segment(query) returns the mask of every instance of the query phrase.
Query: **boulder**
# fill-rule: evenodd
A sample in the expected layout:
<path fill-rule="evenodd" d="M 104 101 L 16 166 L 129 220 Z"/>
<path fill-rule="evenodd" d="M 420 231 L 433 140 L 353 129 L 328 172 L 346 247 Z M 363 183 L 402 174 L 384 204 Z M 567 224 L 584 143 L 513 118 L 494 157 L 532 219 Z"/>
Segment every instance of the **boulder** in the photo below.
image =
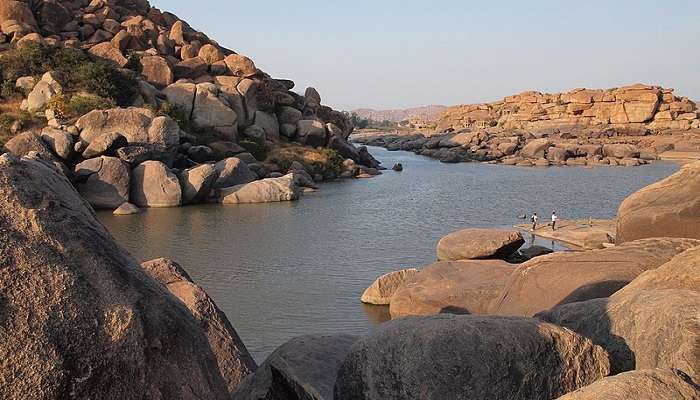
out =
<path fill-rule="evenodd" d="M 680 371 L 668 369 L 647 369 L 623 373 L 602 379 L 590 385 L 561 397 L 556 400 L 628 400 L 632 399 L 639 400 L 695 400 L 700 399 L 700 387 L 691 380 L 687 375 Z"/>
<path fill-rule="evenodd" d="M 303 143 L 312 147 L 321 146 L 325 146 L 327 143 L 327 138 L 326 127 L 322 122 L 315 120 L 299 120 L 297 124 L 297 133 Z"/>
<path fill-rule="evenodd" d="M 197 90 L 197 86 L 193 83 L 181 82 L 183 83 L 175 83 L 166 87 L 162 92 L 166 97 L 167 101 L 172 104 L 177 106 L 185 115 L 188 120 L 191 117 L 196 94 Z"/>
<path fill-rule="evenodd" d="M 94 110 L 78 119 L 75 126 L 81 131 L 80 138 L 85 142 L 89 143 L 107 133 L 119 133 L 126 137 L 129 144 L 142 144 L 147 143 L 170 146 L 179 142 L 179 129 L 175 130 L 177 124 L 170 118 L 165 116 L 154 118 L 149 110 L 142 108 L 133 108 L 117 108 L 106 110 Z M 156 122 L 155 126 L 151 125 Z"/>
<path fill-rule="evenodd" d="M 466 261 L 439 262 L 426 267 L 398 288 L 390 301 L 390 313 L 392 318 L 397 318 L 409 315 L 434 315 L 443 313 L 462 314 L 488 314 L 491 310 L 494 302 L 498 297 L 516 266 L 500 260 L 470 260 Z"/>
<path fill-rule="evenodd" d="M 328 144 L 328 148 L 334 150 L 342 157 L 346 159 L 350 159 L 358 163 L 360 159 L 360 154 L 357 148 L 346 140 L 341 137 L 342 136 L 332 135 L 329 140 Z"/>
<path fill-rule="evenodd" d="M 257 73 L 257 69 L 253 61 L 247 57 L 242 55 L 236 54 L 231 54 L 224 59 L 224 61 L 232 75 L 238 77 L 247 78 L 255 76 Z"/>
<path fill-rule="evenodd" d="M 20 160 L 9 154 L 0 157 L 0 219 L 4 222 L 0 235 L 0 271 L 3 297 L 0 359 L 13 361 L 0 367 L 0 397 L 8 399 L 27 398 L 52 398 L 135 399 L 167 397 L 185 399 L 227 399 L 230 395 L 205 332 L 183 303 L 175 298 L 142 270 L 137 262 L 116 242 L 66 178 L 40 160 Z"/>
<path fill-rule="evenodd" d="M 622 158 L 635 158 L 639 157 L 640 151 L 638 147 L 630 144 L 608 144 L 603 146 L 603 156 L 607 157 Z"/>
<path fill-rule="evenodd" d="M 87 159 L 103 155 L 115 155 L 117 150 L 120 148 L 128 146 L 128 140 L 121 134 L 117 132 L 107 132 L 91 141 L 82 154 L 83 158 Z"/>
<path fill-rule="evenodd" d="M 230 393 L 234 391 L 243 378 L 255 371 L 256 364 L 235 330 L 225 315 L 211 298 L 199 285 L 195 284 L 182 267 L 170 259 L 162 258 L 141 263 L 142 268 L 157 281 L 161 283 L 170 293 L 184 304 L 198 322 L 206 335 L 218 367 Z"/>
<path fill-rule="evenodd" d="M 521 151 L 520 156 L 533 159 L 537 159 L 545 157 L 547 149 L 551 147 L 551 142 L 547 139 L 544 138 L 540 139 L 535 139 L 528 142 L 526 144 Z"/>
<path fill-rule="evenodd" d="M 643 290 L 687 289 L 700 292 L 700 247 L 696 247 L 679 254 L 668 262 L 657 268 L 644 272 L 627 285 L 613 295 L 615 297 L 626 295 Z"/>
<path fill-rule="evenodd" d="M 172 84 L 174 80 L 174 75 L 170 66 L 164 58 L 159 56 L 144 56 L 140 61 L 142 68 L 141 74 L 145 80 L 157 88 L 162 89 Z"/>
<path fill-rule="evenodd" d="M 234 110 L 230 108 L 226 102 L 218 96 L 218 90 L 215 85 L 209 83 L 197 84 L 197 91 L 194 103 L 194 110 L 192 114 L 192 120 L 195 125 L 200 128 L 215 127 L 237 127 L 237 120 L 238 116 Z"/>
<path fill-rule="evenodd" d="M 208 146 L 213 150 L 215 159 L 219 160 L 235 156 L 246 151 L 246 150 L 236 143 L 229 141 L 215 141 L 209 143 Z"/>
<path fill-rule="evenodd" d="M 9 152 L 18 156 L 25 156 L 32 152 L 36 152 L 44 159 L 50 161 L 57 161 L 56 157 L 51 152 L 40 138 L 32 132 L 25 132 L 14 137 L 4 144 L 4 148 Z"/>
<path fill-rule="evenodd" d="M 279 125 L 276 114 L 271 114 L 261 111 L 256 111 L 254 119 L 254 124 L 262 129 L 265 133 L 265 139 L 272 141 L 278 141 L 280 136 Z"/>
<path fill-rule="evenodd" d="M 700 341 L 700 292 L 678 289 L 670 290 L 643 290 L 626 295 L 592 300 L 564 305 L 537 315 L 541 319 L 570 329 L 588 338 L 605 349 L 610 357 L 611 373 L 615 374 L 636 369 L 659 368 L 671 368 L 683 371 L 696 381 L 700 380 L 700 353 L 697 346 Z"/>
<path fill-rule="evenodd" d="M 138 207 L 130 203 L 126 202 L 122 204 L 118 207 L 118 208 L 113 211 L 113 215 L 119 216 L 132 215 L 139 214 L 141 211 Z"/>
<path fill-rule="evenodd" d="M 215 168 L 217 172 L 218 176 L 213 187 L 218 189 L 231 187 L 246 184 L 257 180 L 257 175 L 250 170 L 245 162 L 236 157 L 230 157 L 216 163 Z"/>
<path fill-rule="evenodd" d="M 521 234 L 515 230 L 481 229 L 465 229 L 450 234 L 442 238 L 437 245 L 437 255 L 438 261 L 449 261 L 469 259 L 481 259 L 496 258 L 505 259 L 516 251 L 525 243 Z"/>
<path fill-rule="evenodd" d="M 414 268 L 409 268 L 384 274 L 375 280 L 362 294 L 361 299 L 363 303 L 379 305 L 386 305 L 390 304 L 390 299 L 399 288 L 401 286 L 407 281 L 411 280 L 418 272 L 418 270 Z"/>
<path fill-rule="evenodd" d="M 70 159 L 73 152 L 74 143 L 73 142 L 73 136 L 62 130 L 49 127 L 45 127 L 41 133 L 41 138 L 46 146 L 57 155 L 64 160 Z"/>
<path fill-rule="evenodd" d="M 94 158 L 79 163 L 75 168 L 75 187 L 81 195 L 87 201 L 96 209 L 105 209 L 114 210 L 124 203 L 129 201 L 130 181 L 130 171 L 128 165 L 118 158 L 103 156 L 102 157 Z"/>
<path fill-rule="evenodd" d="M 211 164 L 203 164 L 183 171 L 178 175 L 182 189 L 182 204 L 194 204 L 204 201 L 208 196 L 218 177 L 217 169 Z"/>
<path fill-rule="evenodd" d="M 269 178 L 249 183 L 221 189 L 219 195 L 220 202 L 224 204 L 261 203 L 298 200 L 300 194 L 299 189 L 295 184 L 293 174 L 288 174 L 279 178 Z"/>
<path fill-rule="evenodd" d="M 48 105 L 50 100 L 57 95 L 63 93 L 63 88 L 54 78 L 51 72 L 47 72 L 28 94 L 26 104 L 26 111 L 33 113 L 44 110 Z"/>
<path fill-rule="evenodd" d="M 182 190 L 177 176 L 170 171 L 165 164 L 159 161 L 147 161 L 134 168 L 132 172 L 131 189 L 131 199 L 133 203 L 140 207 L 175 207 L 181 205 L 182 195 Z"/>
<path fill-rule="evenodd" d="M 175 65 L 172 70 L 176 80 L 183 79 L 195 79 L 207 73 L 209 66 L 204 60 L 199 57 L 194 57 L 182 61 Z"/>
<path fill-rule="evenodd" d="M 609 363 L 604 350 L 582 337 L 566 329 L 532 319 L 457 315 L 444 315 L 424 318 L 409 317 L 384 323 L 373 333 L 356 342 L 338 372 L 334 395 L 336 400 L 451 399 L 551 399 L 592 383 L 608 375 Z"/>
<path fill-rule="evenodd" d="M 38 27 L 37 22 L 29 5 L 24 1 L 7 0 L 0 3 L 0 22 L 4 26 L 7 22 L 14 21 L 15 24 L 23 24 L 35 29 Z"/>
<path fill-rule="evenodd" d="M 700 244 L 698 240 L 686 239 L 656 238 L 641 240 L 606 249 L 567 253 L 562 252 L 538 257 L 519 266 L 510 277 L 493 310 L 495 314 L 531 316 L 559 305 L 599 298 L 608 297 L 629 283 L 642 273 L 665 264 L 678 254 Z"/>
<path fill-rule="evenodd" d="M 646 187 L 626 198 L 622 203 L 618 212 L 616 242 L 621 243 L 642 238 L 655 237 L 684 237 L 700 239 L 700 195 L 700 161 L 682 166 L 680 171 L 663 180 Z"/>
<path fill-rule="evenodd" d="M 330 336 L 310 335 L 295 338 L 284 344 L 274 351 L 258 369 L 255 374 L 243 380 L 233 395 L 232 400 L 320 400 L 333 398 L 333 390 L 338 370 L 342 362 L 350 351 L 352 344 L 356 342 L 357 337 L 349 335 L 334 335 Z"/>
<path fill-rule="evenodd" d="M 196 146 L 192 146 L 187 149 L 187 156 L 193 161 L 197 163 L 204 163 L 210 161 L 214 159 L 214 151 L 210 147 L 202 145 L 198 145 Z"/>
<path fill-rule="evenodd" d="M 124 68 L 128 63 L 128 59 L 124 57 L 122 53 L 119 48 L 115 47 L 112 43 L 108 42 L 104 42 L 96 45 L 90 48 L 89 53 L 95 57 L 99 59 L 107 61 L 113 63 L 116 67 L 120 68 Z"/>
<path fill-rule="evenodd" d="M 209 44 L 204 44 L 199 51 L 198 56 L 200 58 L 210 65 L 220 61 L 224 60 L 224 55 L 222 51 L 217 47 L 213 45 Z"/>

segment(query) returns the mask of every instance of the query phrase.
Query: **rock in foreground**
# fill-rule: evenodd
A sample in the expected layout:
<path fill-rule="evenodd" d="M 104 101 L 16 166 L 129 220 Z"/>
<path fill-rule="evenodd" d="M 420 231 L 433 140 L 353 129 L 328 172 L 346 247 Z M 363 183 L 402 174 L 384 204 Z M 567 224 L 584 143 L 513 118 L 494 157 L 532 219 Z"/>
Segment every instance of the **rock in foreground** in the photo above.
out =
<path fill-rule="evenodd" d="M 607 249 L 568 253 L 556 253 L 536 258 L 521 265 L 512 275 L 493 312 L 500 315 L 514 315 L 531 316 L 559 305 L 610 296 L 645 271 L 657 268 L 684 251 L 700 245 L 700 241 L 689 239 L 657 238 L 636 241 Z"/>
<path fill-rule="evenodd" d="M 586 387 L 559 398 L 558 400 L 642 400 L 700 400 L 700 387 L 691 381 L 688 376 L 679 371 L 664 369 L 649 369 L 624 373 L 619 375 L 605 378 Z"/>
<path fill-rule="evenodd" d="M 250 376 L 243 381 L 233 396 L 233 400 L 333 400 L 333 389 L 339 367 L 358 338 L 350 335 L 338 335 L 330 336 L 310 335 L 293 339 L 281 346 L 271 354 L 254 375 Z"/>
<path fill-rule="evenodd" d="M 490 312 L 494 300 L 498 297 L 516 266 L 500 260 L 471 260 L 467 261 L 439 262 L 428 266 L 399 288 L 391 299 L 390 312 L 392 318 L 397 318 L 409 315 L 434 315 L 442 313 L 465 314 L 486 314 Z"/>
<path fill-rule="evenodd" d="M 529 319 L 520 318 L 441 315 L 427 318 L 409 317 L 385 323 L 375 333 L 360 340 L 355 344 L 339 371 L 334 393 L 337 400 L 450 399 L 552 399 L 589 384 L 607 375 L 609 370 L 607 355 L 600 347 L 566 329 Z"/>
<path fill-rule="evenodd" d="M 619 208 L 616 239 L 618 243 L 622 243 L 648 237 L 683 237 L 700 239 L 700 173 L 700 161 L 683 166 L 680 171 L 665 179 L 644 188 L 625 199 Z"/>
<path fill-rule="evenodd" d="M 700 293 L 684 290 L 650 290 L 608 299 L 597 299 L 584 302 L 568 304 L 539 315 L 543 320 L 566 327 L 588 338 L 605 349 L 610 357 L 612 374 L 638 369 L 657 368 L 672 368 L 681 370 L 695 380 L 700 382 L 700 353 L 697 348 L 700 343 Z"/>
<path fill-rule="evenodd" d="M 13 362 L 0 362 L 0 398 L 48 398 L 139 399 L 148 398 L 207 399 L 228 399 L 229 392 L 206 334 L 188 309 L 141 269 L 138 263 L 116 243 L 96 218 L 94 213 L 64 176 L 42 161 L 21 160 L 4 154 L 0 159 L 0 257 L 0 283 L 3 301 L 0 359 Z"/>
<path fill-rule="evenodd" d="M 497 258 L 504 259 L 511 255 L 516 251 L 524 244 L 524 240 L 519 232 L 514 230 L 480 229 L 467 229 L 452 233 L 444 237 L 438 242 L 437 249 L 437 253 L 438 261 L 452 261 L 468 259 L 480 259 Z"/>
<path fill-rule="evenodd" d="M 384 274 L 375 280 L 364 292 L 361 298 L 362 303 L 381 305 L 388 305 L 391 298 L 401 285 L 415 276 L 418 272 L 418 270 L 414 268 L 409 268 Z"/>

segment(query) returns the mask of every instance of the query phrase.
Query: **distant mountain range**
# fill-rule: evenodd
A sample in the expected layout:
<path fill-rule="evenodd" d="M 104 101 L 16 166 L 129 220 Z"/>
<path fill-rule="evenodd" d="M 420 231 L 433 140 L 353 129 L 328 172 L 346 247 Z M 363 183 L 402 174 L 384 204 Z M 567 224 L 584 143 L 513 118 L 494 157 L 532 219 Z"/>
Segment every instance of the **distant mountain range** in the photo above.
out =
<path fill-rule="evenodd" d="M 385 110 L 363 109 L 358 109 L 350 111 L 365 119 L 370 119 L 376 121 L 383 121 L 387 120 L 393 122 L 399 122 L 413 118 L 419 118 L 428 121 L 436 121 L 442 112 L 448 108 L 446 106 L 438 105 L 429 105 L 420 107 L 404 109 Z"/>

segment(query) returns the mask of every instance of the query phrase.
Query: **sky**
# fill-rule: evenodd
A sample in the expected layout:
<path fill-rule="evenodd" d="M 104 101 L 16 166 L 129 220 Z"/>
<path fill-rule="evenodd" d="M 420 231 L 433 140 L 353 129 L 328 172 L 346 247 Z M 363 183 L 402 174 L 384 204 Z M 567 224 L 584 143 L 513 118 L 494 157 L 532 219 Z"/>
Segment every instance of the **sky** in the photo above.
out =
<path fill-rule="evenodd" d="M 700 0 L 590 0 L 586 1 L 520 0 L 446 0 L 420 1 L 408 0 L 302 1 L 170 0 L 151 0 L 151 5 L 174 13 L 224 46 L 253 59 L 258 67 L 274 77 L 295 80 L 298 93 L 313 85 L 321 94 L 323 103 L 342 110 L 361 108 L 390 109 L 435 104 L 449 105 L 495 101 L 509 95 L 531 90 L 554 93 L 580 87 L 608 88 L 641 82 L 675 88 L 678 95 L 700 100 Z"/>

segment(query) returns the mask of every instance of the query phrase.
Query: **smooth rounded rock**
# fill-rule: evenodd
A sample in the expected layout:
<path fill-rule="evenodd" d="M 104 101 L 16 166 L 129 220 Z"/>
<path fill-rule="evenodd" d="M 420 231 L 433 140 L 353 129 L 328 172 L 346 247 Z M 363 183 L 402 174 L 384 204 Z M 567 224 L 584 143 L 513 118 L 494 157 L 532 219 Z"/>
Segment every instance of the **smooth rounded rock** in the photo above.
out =
<path fill-rule="evenodd" d="M 414 268 L 409 268 L 384 274 L 375 280 L 362 294 L 361 299 L 363 303 L 379 305 L 388 305 L 395 292 L 406 282 L 415 276 L 418 272 L 418 270 Z"/>
<path fill-rule="evenodd" d="M 465 229 L 450 234 L 444 237 L 438 242 L 437 249 L 437 255 L 438 261 L 451 261 L 469 259 L 479 259 L 498 258 L 505 259 L 519 249 L 524 243 L 522 236 L 518 231 L 512 230 L 482 229 Z"/>

